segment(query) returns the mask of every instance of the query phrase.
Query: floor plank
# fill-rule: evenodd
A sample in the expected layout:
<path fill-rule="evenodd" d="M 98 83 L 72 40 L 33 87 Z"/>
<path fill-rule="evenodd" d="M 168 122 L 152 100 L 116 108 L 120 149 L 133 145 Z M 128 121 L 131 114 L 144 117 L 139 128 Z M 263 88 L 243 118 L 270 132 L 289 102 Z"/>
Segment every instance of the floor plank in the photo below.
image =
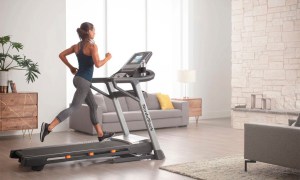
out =
<path fill-rule="evenodd" d="M 160 166 L 188 162 L 205 160 L 210 159 L 239 154 L 243 154 L 243 131 L 230 128 L 230 119 L 211 119 L 209 120 L 200 120 L 198 124 L 193 121 L 187 127 L 159 129 L 156 131 L 160 145 L 165 154 L 166 159 L 161 161 L 156 160 L 152 161 L 148 160 L 136 162 L 122 163 L 116 164 L 102 163 L 96 160 L 90 160 L 52 164 L 46 165 L 43 171 L 39 172 L 35 172 L 28 168 L 19 167 L 17 160 L 9 158 L 10 150 L 23 148 L 64 144 L 68 144 L 96 140 L 96 137 L 72 131 L 52 133 L 46 137 L 44 144 L 40 142 L 38 134 L 33 135 L 31 142 L 28 137 L 14 136 L 0 137 L 0 165 L 1 179 L 21 179 L 25 180 L 30 179 L 65 179 L 113 179 L 132 180 L 136 179 L 151 180 L 164 180 L 170 179 L 174 180 L 181 179 L 185 180 L 190 178 L 165 171 L 159 169 Z M 133 133 L 135 134 L 147 136 L 147 131 L 137 131 Z"/>

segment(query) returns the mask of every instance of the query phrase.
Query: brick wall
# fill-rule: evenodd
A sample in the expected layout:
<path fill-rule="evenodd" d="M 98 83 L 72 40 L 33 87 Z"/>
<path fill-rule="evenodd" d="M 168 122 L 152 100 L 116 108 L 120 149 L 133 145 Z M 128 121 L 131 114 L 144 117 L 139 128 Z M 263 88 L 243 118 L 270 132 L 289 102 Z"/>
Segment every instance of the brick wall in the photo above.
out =
<path fill-rule="evenodd" d="M 265 94 L 263 95 L 272 99 L 272 109 L 300 110 L 300 0 L 232 0 L 232 107 L 237 104 L 246 104 L 250 108 L 250 95 L 254 93 Z"/>
<path fill-rule="evenodd" d="M 272 99 L 272 109 L 285 110 L 291 110 L 300 111 L 300 0 L 232 0 L 232 104 L 232 108 L 237 104 L 247 104 L 248 109 L 250 106 L 250 100 L 251 94 L 258 93 Z M 261 120 L 268 123 L 287 123 L 287 119 L 291 116 L 283 116 L 269 115 L 265 113 L 240 112 L 232 111 L 232 125 L 236 128 L 243 128 L 243 123 L 248 122 L 256 122 Z"/>

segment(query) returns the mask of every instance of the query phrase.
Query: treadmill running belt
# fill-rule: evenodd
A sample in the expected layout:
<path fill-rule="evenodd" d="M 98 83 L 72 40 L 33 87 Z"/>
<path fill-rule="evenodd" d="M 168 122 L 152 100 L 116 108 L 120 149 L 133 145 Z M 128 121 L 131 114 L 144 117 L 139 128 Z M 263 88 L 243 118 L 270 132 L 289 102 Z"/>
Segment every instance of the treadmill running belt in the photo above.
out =
<path fill-rule="evenodd" d="M 128 145 L 127 143 L 116 141 L 105 141 L 107 142 L 102 142 L 86 143 L 69 145 L 57 146 L 51 146 L 32 148 L 24 149 L 20 150 L 16 150 L 16 154 L 19 156 L 41 156 L 49 154 L 62 154 L 74 152 L 86 151 L 90 150 L 109 149 L 112 147 L 124 146 Z"/>

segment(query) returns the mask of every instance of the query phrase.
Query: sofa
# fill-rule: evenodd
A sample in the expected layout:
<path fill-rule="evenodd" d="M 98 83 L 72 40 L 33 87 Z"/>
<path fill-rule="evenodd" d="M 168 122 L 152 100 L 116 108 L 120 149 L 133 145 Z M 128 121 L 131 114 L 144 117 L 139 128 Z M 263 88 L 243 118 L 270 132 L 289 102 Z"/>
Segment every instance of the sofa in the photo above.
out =
<path fill-rule="evenodd" d="M 245 167 L 245 171 L 247 171 L 247 163 L 254 163 L 257 161 L 291 168 L 300 169 L 300 127 L 274 124 L 257 124 L 245 123 L 244 128 L 244 149 Z M 291 125 L 294 121 L 289 119 L 289 125 Z"/>
<path fill-rule="evenodd" d="M 143 93 L 154 127 L 157 128 L 176 127 L 187 126 L 189 121 L 188 112 L 188 103 L 183 101 L 179 101 L 171 100 L 174 107 L 174 109 L 168 110 L 161 110 L 159 102 L 155 94 L 147 93 Z M 111 99 L 101 94 L 95 94 L 94 96 L 97 104 L 98 104 L 97 112 L 98 120 L 104 131 L 118 132 L 122 132 L 122 130 L 116 112 L 115 108 Z M 140 109 L 139 105 L 136 101 L 129 97 L 122 97 L 118 98 L 126 121 L 128 126 L 129 130 L 142 130 L 147 129 L 143 119 Z M 69 125 L 71 129 L 82 132 L 90 134 L 97 134 L 90 120 L 90 116 L 89 107 L 84 103 L 79 109 L 70 116 L 70 121 Z"/>

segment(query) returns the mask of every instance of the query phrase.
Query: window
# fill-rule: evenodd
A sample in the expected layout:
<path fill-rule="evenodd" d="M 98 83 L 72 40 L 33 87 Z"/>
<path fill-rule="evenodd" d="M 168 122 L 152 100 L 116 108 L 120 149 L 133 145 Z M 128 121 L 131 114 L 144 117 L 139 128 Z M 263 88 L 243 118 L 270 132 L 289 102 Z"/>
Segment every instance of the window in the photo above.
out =
<path fill-rule="evenodd" d="M 83 1 L 79 0 L 67 0 L 67 48 L 79 41 L 76 31 L 80 24 L 87 21 L 93 23 L 96 29 L 96 34 L 95 41 L 99 48 L 101 59 L 103 59 L 106 52 L 110 52 L 114 58 L 103 67 L 94 70 L 94 77 L 103 77 L 111 75 L 121 68 L 134 53 L 142 51 L 152 51 L 153 55 L 148 64 L 147 67 L 156 73 L 154 80 L 146 83 L 142 83 L 142 89 L 149 92 L 162 92 L 168 94 L 172 97 L 180 96 L 182 87 L 177 81 L 177 71 L 187 64 L 187 57 L 184 55 L 187 43 L 183 41 L 184 37 L 183 32 L 187 32 L 183 26 L 183 2 L 188 2 L 184 0 L 91 0 Z M 74 89 L 72 81 L 73 76 L 67 68 L 67 102 L 70 103 L 73 97 Z M 77 60 L 75 55 L 68 58 L 72 64 L 77 67 Z"/>
<path fill-rule="evenodd" d="M 177 72 L 181 67 L 181 23 L 180 14 L 181 16 L 180 0 L 149 0 L 147 6 L 148 10 L 147 17 L 147 49 L 153 52 L 152 58 L 147 67 L 153 70 L 156 74 L 155 79 L 149 82 L 148 81 L 147 91 L 152 92 L 162 92 L 168 94 L 172 97 L 178 96 L 180 92 L 179 84 L 177 82 Z"/>
<path fill-rule="evenodd" d="M 94 26 L 96 30 L 95 41 L 98 46 L 100 58 L 104 57 L 106 49 L 105 45 L 106 43 L 106 39 L 105 35 L 106 31 L 105 26 L 105 0 L 84 0 L 86 1 L 78 0 L 66 0 L 66 34 L 67 41 L 66 47 L 68 48 L 75 44 L 79 42 L 79 38 L 76 30 L 80 27 L 81 23 L 86 22 L 91 22 Z M 67 67 L 67 83 L 66 81 L 67 87 L 67 107 L 71 103 L 75 90 L 73 83 L 73 75 Z M 94 68 L 94 76 L 97 77 L 102 76 L 106 76 L 106 72 L 105 68 L 98 68 L 100 69 Z M 69 62 L 75 67 L 78 67 L 77 57 L 74 54 L 68 57 Z"/>

